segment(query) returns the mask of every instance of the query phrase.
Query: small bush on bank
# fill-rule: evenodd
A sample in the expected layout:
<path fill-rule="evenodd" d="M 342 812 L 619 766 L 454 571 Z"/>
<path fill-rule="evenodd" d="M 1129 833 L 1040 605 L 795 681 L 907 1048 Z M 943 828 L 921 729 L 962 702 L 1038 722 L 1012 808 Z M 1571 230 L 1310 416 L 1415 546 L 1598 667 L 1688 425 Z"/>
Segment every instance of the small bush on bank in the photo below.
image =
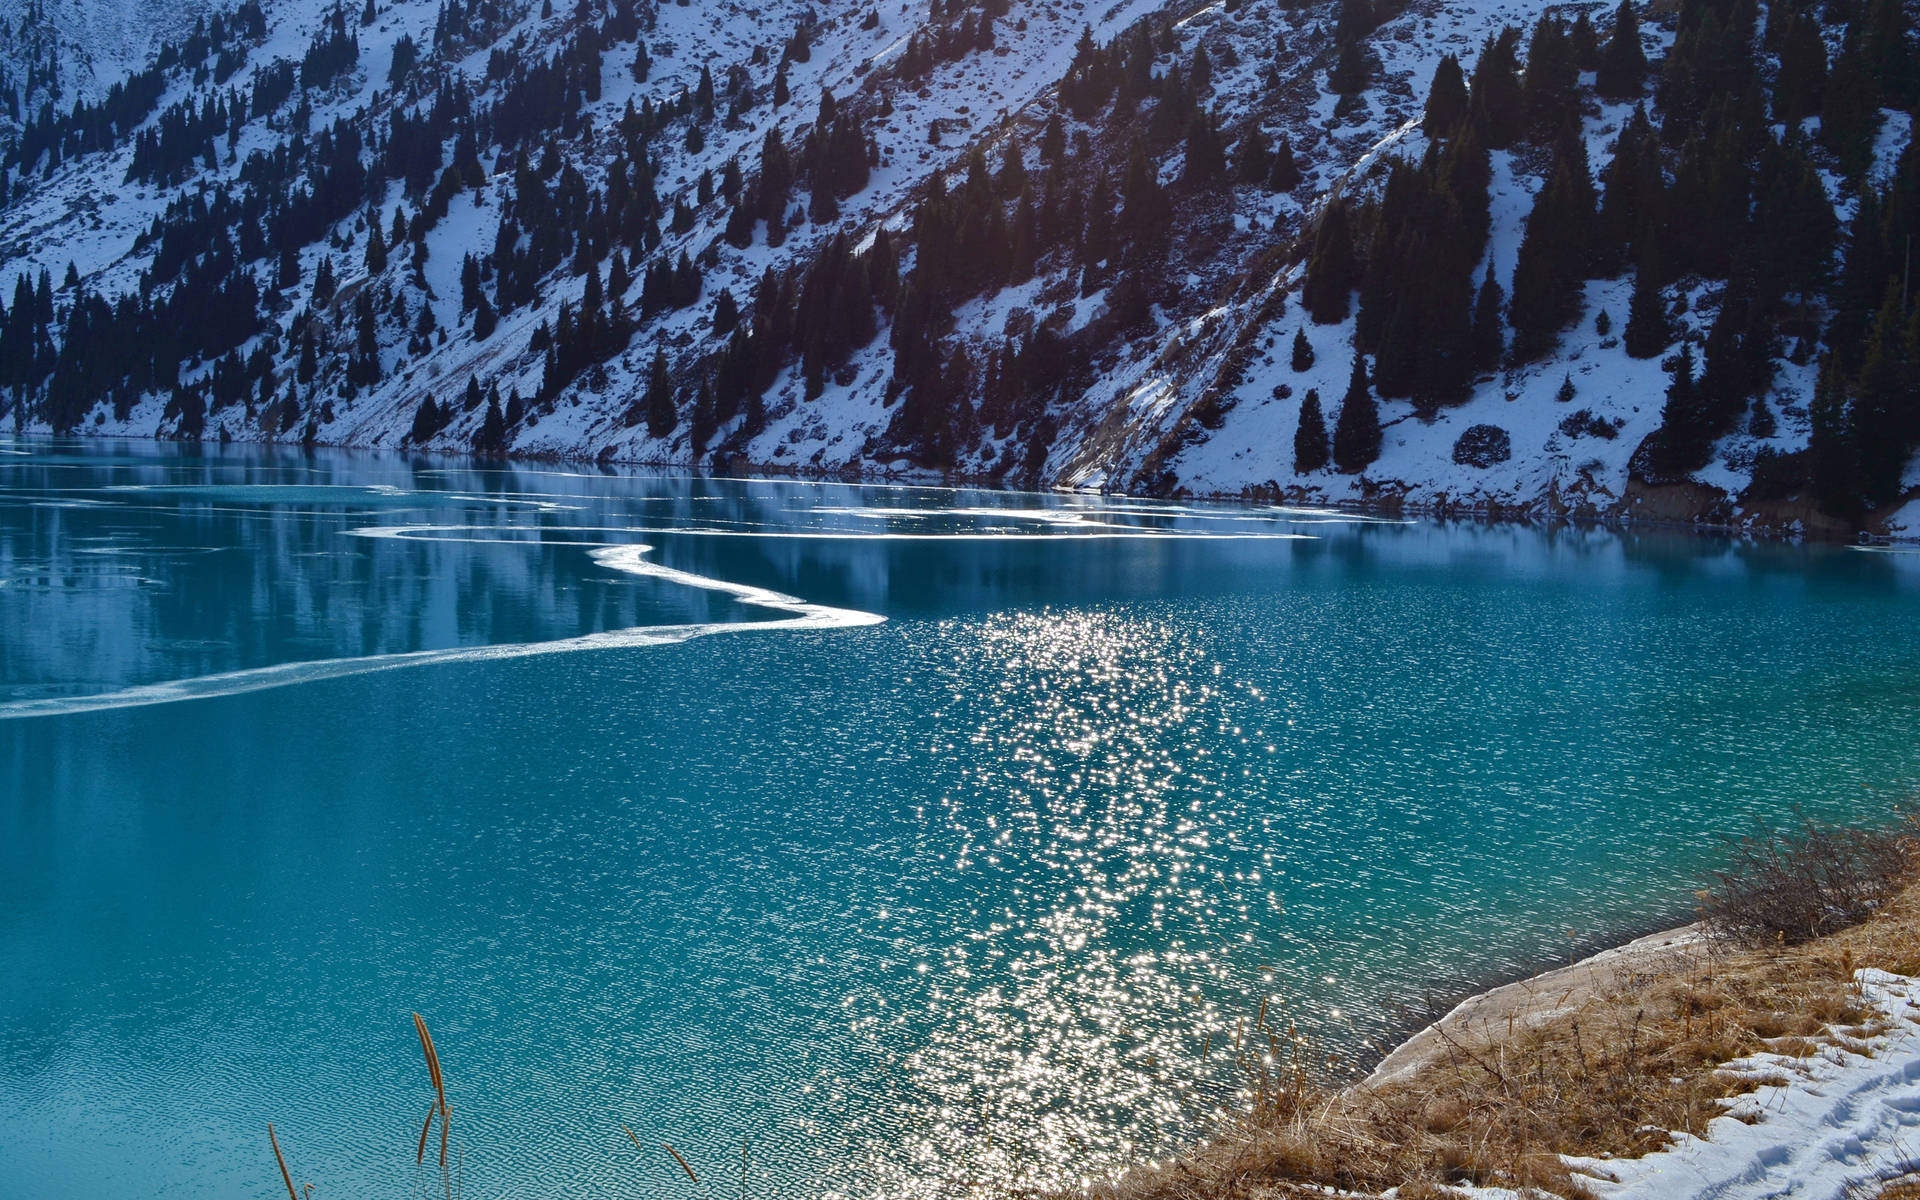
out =
<path fill-rule="evenodd" d="M 1863 922 L 1899 891 L 1907 880 L 1916 831 L 1920 833 L 1920 813 L 1909 811 L 1901 826 L 1889 832 L 1823 828 L 1804 820 L 1797 831 L 1785 832 L 1765 827 L 1731 844 L 1729 867 L 1713 873 L 1713 884 L 1700 893 L 1702 922 L 1711 937 L 1744 945 L 1771 943 L 1799 944 Z"/>

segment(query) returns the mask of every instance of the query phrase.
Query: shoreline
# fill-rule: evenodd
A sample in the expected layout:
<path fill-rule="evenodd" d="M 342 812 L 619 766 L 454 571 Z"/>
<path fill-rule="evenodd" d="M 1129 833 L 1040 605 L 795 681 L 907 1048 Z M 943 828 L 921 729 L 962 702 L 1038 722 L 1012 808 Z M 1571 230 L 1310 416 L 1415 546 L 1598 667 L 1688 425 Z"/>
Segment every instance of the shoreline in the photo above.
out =
<path fill-rule="evenodd" d="M 1571 1011 L 1606 986 L 1656 968 L 1678 966 L 1706 953 L 1707 943 L 1699 922 L 1690 923 L 1635 936 L 1603 947 L 1578 960 L 1474 991 L 1453 1004 L 1444 1014 L 1398 1041 L 1364 1076 L 1348 1084 L 1347 1090 L 1368 1090 L 1404 1080 L 1451 1051 L 1468 1052 L 1514 1032 L 1540 1025 Z"/>
<path fill-rule="evenodd" d="M 51 441 L 126 442 L 223 449 L 234 446 L 428 458 L 474 465 L 558 464 L 697 474 L 717 479 L 730 479 L 974 489 L 1006 493 L 1309 508 L 1355 516 L 1466 522 L 1485 526 L 1572 527 L 1616 532 L 1663 531 L 1752 542 L 1851 546 L 1862 543 L 1860 531 L 1807 527 L 1803 514 L 1769 518 L 1756 513 L 1745 523 L 1713 518 L 1714 505 L 1692 520 L 1627 511 L 1584 510 L 1559 503 L 1551 493 L 1522 504 L 1490 500 L 1422 502 L 1393 497 L 1377 500 L 1323 500 L 1297 494 L 1298 489 L 1244 488 L 1236 492 L 1193 492 L 1167 496 L 1057 485 L 1017 486 L 1000 477 L 912 468 L 819 467 L 729 459 L 706 466 L 556 451 L 492 454 L 322 442 L 309 444 L 268 439 L 224 443 L 22 431 L 11 434 L 13 438 Z M 1872 545 L 1920 544 L 1920 538 L 1867 532 Z"/>

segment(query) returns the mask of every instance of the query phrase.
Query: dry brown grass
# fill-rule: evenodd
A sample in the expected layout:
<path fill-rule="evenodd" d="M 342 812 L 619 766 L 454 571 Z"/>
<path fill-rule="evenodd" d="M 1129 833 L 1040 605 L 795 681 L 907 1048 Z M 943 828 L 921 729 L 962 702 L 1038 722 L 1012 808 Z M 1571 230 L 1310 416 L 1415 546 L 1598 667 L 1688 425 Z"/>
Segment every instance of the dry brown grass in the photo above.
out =
<path fill-rule="evenodd" d="M 1734 1058 L 1766 1049 L 1802 1058 L 1827 1043 L 1851 1044 L 1878 1031 L 1852 980 L 1856 966 L 1869 965 L 1900 973 L 1920 972 L 1920 876 L 1908 841 L 1896 857 L 1870 847 L 1886 887 L 1852 875 L 1848 887 L 1879 889 L 1852 916 L 1861 923 L 1796 943 L 1780 931 L 1758 946 L 1716 937 L 1652 966 L 1618 971 L 1563 1010 L 1532 1025 L 1520 1020 L 1498 1030 L 1455 1029 L 1422 1068 L 1378 1087 L 1319 1087 L 1307 1078 L 1253 1081 L 1256 1104 L 1209 1143 L 1171 1164 L 1142 1168 L 1091 1190 L 1088 1200 L 1234 1200 L 1340 1190 L 1375 1194 L 1397 1186 L 1401 1200 L 1442 1200 L 1451 1185 L 1497 1185 L 1584 1200 L 1591 1195 L 1560 1157 L 1633 1157 L 1663 1147 L 1668 1130 L 1702 1134 L 1728 1098 L 1750 1091 L 1762 1081 L 1718 1069 Z M 1819 870 L 1831 868 L 1833 842 L 1814 840 Z M 1791 865 L 1770 859 L 1772 878 L 1798 879 Z M 1751 894 L 1750 879 L 1721 880 Z M 1886 1200 L 1920 1200 L 1915 1188 Z"/>

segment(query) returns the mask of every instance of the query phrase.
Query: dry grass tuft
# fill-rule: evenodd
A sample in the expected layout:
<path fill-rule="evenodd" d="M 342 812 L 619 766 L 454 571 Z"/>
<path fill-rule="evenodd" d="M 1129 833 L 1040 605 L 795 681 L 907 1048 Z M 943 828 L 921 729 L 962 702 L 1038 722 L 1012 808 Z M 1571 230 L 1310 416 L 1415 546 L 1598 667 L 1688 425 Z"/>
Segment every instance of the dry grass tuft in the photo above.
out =
<path fill-rule="evenodd" d="M 1791 838 L 1752 841 L 1705 901 L 1718 933 L 1652 964 L 1638 964 L 1600 976 L 1585 996 L 1553 995 L 1536 1020 L 1503 1018 L 1494 1028 L 1441 1028 L 1441 1047 L 1422 1066 L 1378 1086 L 1337 1088 L 1294 1077 L 1281 1086 L 1260 1075 L 1250 1082 L 1258 1102 L 1211 1141 L 1177 1162 L 1137 1171 L 1090 1190 L 1085 1200 L 1228 1200 L 1305 1195 L 1331 1187 L 1367 1195 L 1398 1187 L 1400 1200 L 1449 1200 L 1451 1187 L 1493 1185 L 1588 1200 L 1592 1194 L 1560 1157 L 1631 1157 L 1663 1148 L 1671 1130 L 1701 1135 L 1730 1099 L 1766 1081 L 1719 1070 L 1730 1060 L 1764 1050 L 1803 1058 L 1832 1043 L 1857 1047 L 1875 1028 L 1852 977 L 1857 964 L 1904 973 L 1920 972 L 1920 878 L 1911 851 L 1916 825 L 1911 821 L 1889 837 L 1803 831 Z M 1752 905 L 1751 921 L 1732 916 L 1738 905 Z M 1920 1200 L 1916 1187 L 1887 1200 Z"/>

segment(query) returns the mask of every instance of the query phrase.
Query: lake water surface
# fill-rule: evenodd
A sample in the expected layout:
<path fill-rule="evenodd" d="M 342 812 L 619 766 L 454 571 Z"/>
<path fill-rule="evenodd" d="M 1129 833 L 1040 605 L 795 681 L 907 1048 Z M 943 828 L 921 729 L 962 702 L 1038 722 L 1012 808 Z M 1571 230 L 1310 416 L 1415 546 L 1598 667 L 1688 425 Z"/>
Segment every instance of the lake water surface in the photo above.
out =
<path fill-rule="evenodd" d="M 719 1197 L 750 1196 L 967 1196 L 965 1183 L 1051 1185 L 1167 1153 L 1200 1136 L 1244 1081 L 1231 1046 L 1263 1002 L 1313 1058 L 1366 1056 L 1439 997 L 1686 914 L 1697 875 L 1758 816 L 1882 821 L 1920 779 L 1920 556 L 1648 535 L 1384 521 L 1296 510 L 664 475 L 288 451 L 0 442 L 0 1196 L 272 1197 L 280 1187 L 265 1122 L 321 1199 L 444 1192 L 413 1155 L 430 1090 L 408 1013 L 427 1016 L 447 1074 L 459 1183 L 469 1197 Z M 694 1186 L 660 1145 L 671 1142 L 702 1179 Z"/>

